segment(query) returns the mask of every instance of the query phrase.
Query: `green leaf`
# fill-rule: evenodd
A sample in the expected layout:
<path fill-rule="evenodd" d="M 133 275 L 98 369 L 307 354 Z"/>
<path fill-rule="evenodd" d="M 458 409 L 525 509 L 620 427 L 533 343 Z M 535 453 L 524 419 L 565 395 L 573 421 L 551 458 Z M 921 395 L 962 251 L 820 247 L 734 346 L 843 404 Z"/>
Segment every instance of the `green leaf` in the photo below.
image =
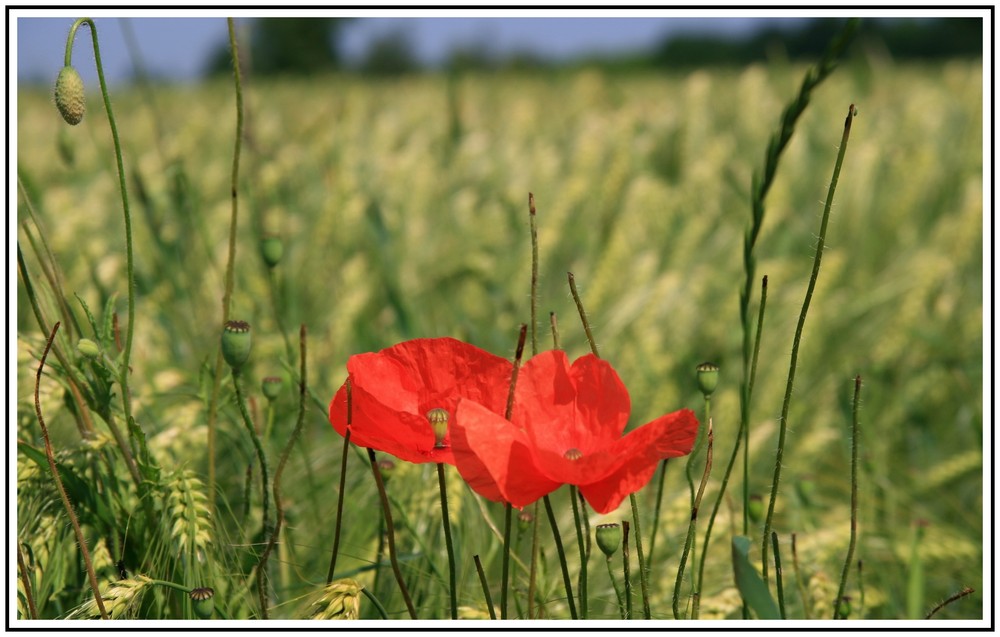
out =
<path fill-rule="evenodd" d="M 780 619 L 779 610 L 766 585 L 750 562 L 748 555 L 751 542 L 746 536 L 735 536 L 732 540 L 732 552 L 734 575 L 736 584 L 744 601 L 759 619 Z"/>

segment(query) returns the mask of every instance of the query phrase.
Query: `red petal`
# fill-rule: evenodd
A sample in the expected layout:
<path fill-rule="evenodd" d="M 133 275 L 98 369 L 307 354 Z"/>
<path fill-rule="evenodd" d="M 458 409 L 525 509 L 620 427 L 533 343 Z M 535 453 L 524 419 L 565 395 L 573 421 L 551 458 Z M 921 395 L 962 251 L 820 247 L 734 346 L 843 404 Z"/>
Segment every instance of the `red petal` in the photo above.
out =
<path fill-rule="evenodd" d="M 592 355 L 587 355 L 578 359 L 570 366 L 564 351 L 553 350 L 539 354 L 528 361 L 519 375 L 515 401 L 514 422 L 523 426 L 531 438 L 534 447 L 550 453 L 535 458 L 542 462 L 551 454 L 560 459 L 569 449 L 576 449 L 586 456 L 603 448 L 619 439 L 628 421 L 630 403 L 627 390 L 610 364 Z"/>
<path fill-rule="evenodd" d="M 453 448 L 456 464 L 461 474 L 471 486 L 485 497 L 498 501 L 502 499 L 519 508 L 532 503 L 560 486 L 559 482 L 549 480 L 536 469 L 532 461 L 525 433 L 510 422 L 479 404 L 468 400 L 460 400 L 452 430 Z M 499 491 L 500 498 L 492 497 L 488 486 L 484 489 L 486 482 L 494 482 Z"/>
<path fill-rule="evenodd" d="M 690 453 L 697 434 L 699 424 L 692 410 L 683 409 L 660 417 L 634 430 L 607 449 L 609 455 L 621 461 L 613 471 L 590 483 L 580 485 L 580 489 L 587 501 L 597 512 L 606 514 L 617 508 L 626 496 L 639 490 L 647 484 L 655 471 L 657 463 L 664 458 L 679 457 Z"/>

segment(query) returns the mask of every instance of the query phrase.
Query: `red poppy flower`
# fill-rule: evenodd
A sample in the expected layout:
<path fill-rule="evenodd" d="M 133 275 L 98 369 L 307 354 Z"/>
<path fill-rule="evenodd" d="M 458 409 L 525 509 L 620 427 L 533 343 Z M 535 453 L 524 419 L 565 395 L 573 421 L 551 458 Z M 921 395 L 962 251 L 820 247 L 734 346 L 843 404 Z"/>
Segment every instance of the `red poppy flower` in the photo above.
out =
<path fill-rule="evenodd" d="M 352 402 L 351 443 L 386 452 L 400 459 L 416 463 L 429 462 L 455 464 L 451 448 L 451 436 L 446 427 L 438 439 L 430 419 L 454 420 L 455 408 L 461 398 L 473 401 L 486 411 L 505 412 L 512 368 L 511 362 L 476 347 L 451 338 L 424 338 L 404 342 L 376 353 L 352 355 L 347 362 Z M 347 429 L 346 381 L 330 404 L 329 416 L 333 426 L 343 437 Z M 499 493 L 485 469 L 470 462 L 469 471 L 479 490 L 487 497 L 499 498 Z"/>
<path fill-rule="evenodd" d="M 482 471 L 483 465 L 498 487 L 502 498 L 520 509 L 565 483 L 577 485 L 588 503 L 599 513 L 610 513 L 625 497 L 647 485 L 661 459 L 686 455 L 692 450 L 699 424 L 693 412 L 686 409 L 661 416 L 622 437 L 631 410 L 627 390 L 610 364 L 590 354 L 578 359 L 570 366 L 564 351 L 553 350 L 541 353 L 525 363 L 518 377 L 511 421 L 471 400 L 459 401 L 452 432 L 456 465 L 461 473 Z"/>

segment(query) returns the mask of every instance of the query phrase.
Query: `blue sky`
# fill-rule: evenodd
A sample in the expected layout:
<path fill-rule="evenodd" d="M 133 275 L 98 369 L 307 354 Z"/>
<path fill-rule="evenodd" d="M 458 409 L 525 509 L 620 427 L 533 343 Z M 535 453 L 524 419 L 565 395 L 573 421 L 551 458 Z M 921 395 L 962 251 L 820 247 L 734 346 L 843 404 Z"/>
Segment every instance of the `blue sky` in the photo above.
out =
<path fill-rule="evenodd" d="M 374 37 L 400 30 L 406 31 L 422 63 L 439 64 L 451 50 L 460 45 L 485 44 L 490 51 L 500 54 L 528 51 L 556 60 L 587 53 L 620 52 L 647 48 L 659 42 L 668 34 L 683 32 L 712 32 L 742 36 L 766 25 L 789 24 L 796 19 L 751 17 L 720 18 L 704 17 L 712 12 L 705 10 L 676 17 L 621 17 L 623 12 L 612 13 L 609 17 L 569 17 L 573 14 L 563 11 L 567 17 L 498 17 L 402 17 L 364 18 L 350 23 L 343 36 L 342 53 L 350 60 L 360 57 Z M 185 81 L 197 79 L 210 53 L 228 40 L 224 12 L 217 17 L 175 17 L 181 14 L 174 10 L 165 17 L 118 17 L 129 12 L 110 13 L 106 11 L 92 16 L 97 26 L 107 81 L 115 83 L 131 76 L 131 64 L 125 34 L 131 29 L 146 67 L 156 76 Z M 17 77 L 21 81 L 39 80 L 48 82 L 62 65 L 66 35 L 76 13 L 61 17 L 18 17 L 13 21 L 16 28 Z M 85 81 L 97 80 L 93 63 L 75 63 Z M 85 41 L 77 40 L 75 54 L 94 59 L 85 28 Z M 239 18 L 236 23 L 246 25 L 248 18 Z"/>

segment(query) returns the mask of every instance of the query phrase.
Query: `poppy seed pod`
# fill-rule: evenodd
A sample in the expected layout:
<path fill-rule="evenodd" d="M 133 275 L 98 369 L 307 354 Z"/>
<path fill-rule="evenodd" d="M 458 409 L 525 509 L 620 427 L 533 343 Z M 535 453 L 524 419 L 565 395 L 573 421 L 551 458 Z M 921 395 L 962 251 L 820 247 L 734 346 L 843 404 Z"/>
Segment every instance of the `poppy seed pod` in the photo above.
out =
<path fill-rule="evenodd" d="M 235 371 L 237 371 L 248 361 L 251 349 L 251 342 L 250 325 L 244 321 L 226 321 L 221 338 L 222 353 L 226 363 Z"/>
<path fill-rule="evenodd" d="M 271 401 L 275 400 L 280 394 L 280 393 L 283 388 L 283 378 L 276 376 L 269 376 L 262 379 L 262 392 L 267 399 Z"/>
<path fill-rule="evenodd" d="M 189 594 L 192 604 L 192 609 L 197 617 L 201 619 L 209 619 L 212 615 L 214 611 L 214 589 L 209 587 L 200 587 L 192 590 Z"/>
<path fill-rule="evenodd" d="M 719 367 L 712 363 L 706 362 L 697 366 L 697 381 L 699 389 L 706 398 L 711 396 L 714 392 L 716 388 L 718 380 Z"/>
<path fill-rule="evenodd" d="M 394 472 L 396 465 L 391 459 L 382 459 L 377 462 L 377 467 L 382 477 L 383 483 L 388 482 Z"/>
<path fill-rule="evenodd" d="M 55 87 L 55 101 L 58 109 L 65 121 L 71 125 L 76 125 L 83 119 L 85 112 L 85 88 L 81 77 L 73 66 L 64 66 L 58 75 Z"/>
<path fill-rule="evenodd" d="M 530 511 L 525 510 L 521 512 L 518 516 L 518 524 L 519 530 L 523 532 L 527 530 L 534 519 L 534 517 Z"/>
<path fill-rule="evenodd" d="M 260 246 L 261 254 L 263 259 L 269 268 L 274 268 L 280 261 L 283 255 L 283 244 L 280 238 L 275 235 L 266 235 L 261 239 Z"/>
<path fill-rule="evenodd" d="M 609 559 L 619 550 L 622 539 L 622 531 L 619 524 L 615 523 L 611 524 L 603 524 L 597 525 L 595 533 L 598 546 Z"/>
<path fill-rule="evenodd" d="M 448 411 L 442 408 L 434 408 L 427 412 L 427 418 L 431 425 L 435 436 L 435 447 L 440 448 L 445 447 L 444 441 L 448 431 L 448 424 L 449 416 Z"/>

